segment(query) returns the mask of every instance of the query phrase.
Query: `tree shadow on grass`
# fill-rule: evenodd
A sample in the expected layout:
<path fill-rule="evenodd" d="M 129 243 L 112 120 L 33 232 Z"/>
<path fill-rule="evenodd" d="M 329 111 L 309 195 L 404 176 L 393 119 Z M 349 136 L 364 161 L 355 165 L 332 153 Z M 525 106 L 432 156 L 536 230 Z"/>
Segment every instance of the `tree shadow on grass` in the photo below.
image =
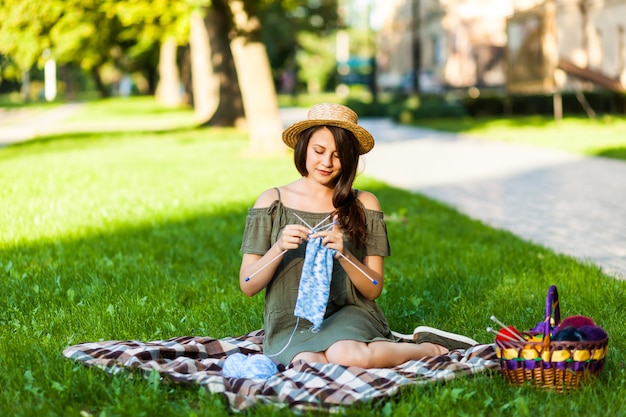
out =
<path fill-rule="evenodd" d="M 554 124 L 554 120 L 543 116 L 518 116 L 514 117 L 510 116 L 504 117 L 499 118 L 495 117 L 471 117 L 457 118 L 452 121 L 445 118 L 438 118 L 426 120 L 416 120 L 413 124 L 419 127 L 431 128 L 453 133 L 470 133 L 476 130 L 481 130 L 494 124 L 494 121 L 498 121 L 512 128 L 531 127 L 545 127 Z"/>
<path fill-rule="evenodd" d="M 613 148 L 603 149 L 596 152 L 595 155 L 608 158 L 626 161 L 626 147 L 615 147 L 617 148 Z"/>

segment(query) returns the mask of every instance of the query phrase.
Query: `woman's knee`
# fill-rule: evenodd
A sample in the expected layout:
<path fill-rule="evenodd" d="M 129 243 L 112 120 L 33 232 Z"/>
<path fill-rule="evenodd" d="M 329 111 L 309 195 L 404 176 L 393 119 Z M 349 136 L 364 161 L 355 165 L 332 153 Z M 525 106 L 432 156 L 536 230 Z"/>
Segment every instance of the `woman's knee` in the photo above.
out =
<path fill-rule="evenodd" d="M 329 347 L 326 352 L 326 357 L 328 362 L 347 366 L 356 366 L 364 368 L 370 368 L 372 364 L 372 353 L 367 344 L 363 342 L 349 341 L 338 341 Z"/>

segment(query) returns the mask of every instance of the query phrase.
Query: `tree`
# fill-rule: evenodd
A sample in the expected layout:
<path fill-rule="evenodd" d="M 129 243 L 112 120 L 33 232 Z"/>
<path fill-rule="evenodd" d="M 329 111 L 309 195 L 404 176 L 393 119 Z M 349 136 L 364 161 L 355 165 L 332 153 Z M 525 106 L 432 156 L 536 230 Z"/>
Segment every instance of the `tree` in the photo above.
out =
<path fill-rule="evenodd" d="M 243 105 L 240 87 L 231 49 L 229 36 L 232 29 L 232 18 L 227 0 L 213 0 L 207 16 L 206 22 L 212 53 L 212 61 L 213 71 L 219 80 L 218 103 L 214 115 L 204 124 L 211 126 L 242 126 L 245 122 Z"/>
<path fill-rule="evenodd" d="M 213 70 L 211 55 L 211 45 L 205 21 L 206 8 L 197 8 L 191 12 L 190 21 L 190 32 L 189 37 L 192 78 L 193 105 L 196 118 L 199 123 L 203 123 L 210 119 L 217 109 L 219 96 L 219 80 Z"/>
<path fill-rule="evenodd" d="M 158 103 L 171 108 L 177 107 L 181 105 L 183 101 L 183 97 L 181 89 L 181 81 L 180 72 L 177 63 L 177 57 L 178 43 L 175 37 L 169 36 L 164 39 L 161 44 L 159 58 L 159 81 L 155 93 L 155 97 Z"/>
<path fill-rule="evenodd" d="M 262 23 L 262 38 L 267 48 L 270 61 L 276 81 L 280 83 L 282 74 L 297 75 L 298 79 L 302 81 L 310 87 L 316 85 L 324 87 L 335 69 L 334 50 L 334 34 L 343 24 L 338 14 L 338 0 L 321 0 L 304 2 L 297 0 L 290 0 L 274 1 L 268 0 L 261 3 L 260 16 Z M 323 68 L 313 68 L 309 65 L 321 59 L 323 63 Z"/>
<path fill-rule="evenodd" d="M 231 42 L 231 47 L 240 86 L 249 134 L 251 151 L 255 154 L 270 154 L 284 151 L 284 146 L 281 141 L 282 124 L 278 110 L 278 103 L 266 49 L 260 38 L 261 25 L 252 0 L 228 0 L 233 19 L 234 36 Z"/>
<path fill-rule="evenodd" d="M 102 7 L 110 16 L 114 16 L 122 22 L 123 29 L 118 35 L 121 44 L 125 52 L 126 59 L 117 63 L 120 69 L 129 73 L 138 72 L 142 73 L 148 81 L 150 93 L 154 92 L 157 100 L 162 104 L 169 106 L 177 106 L 183 103 L 182 84 L 177 59 L 179 45 L 188 42 L 189 22 L 189 16 L 192 6 L 189 2 L 182 0 L 138 0 L 130 1 L 104 0 Z"/>

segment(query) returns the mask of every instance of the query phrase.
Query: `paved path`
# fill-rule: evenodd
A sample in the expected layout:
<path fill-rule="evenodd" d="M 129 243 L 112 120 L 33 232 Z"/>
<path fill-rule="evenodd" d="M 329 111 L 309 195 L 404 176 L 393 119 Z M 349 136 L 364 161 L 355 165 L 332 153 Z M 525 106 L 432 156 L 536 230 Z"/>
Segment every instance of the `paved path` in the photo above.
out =
<path fill-rule="evenodd" d="M 62 124 L 63 120 L 71 115 L 81 107 L 81 103 L 71 103 L 54 107 L 53 109 L 47 110 L 40 109 L 36 110 L 21 109 L 9 110 L 0 108 L 0 148 L 15 143 L 32 139 L 39 135 L 47 134 Z"/>

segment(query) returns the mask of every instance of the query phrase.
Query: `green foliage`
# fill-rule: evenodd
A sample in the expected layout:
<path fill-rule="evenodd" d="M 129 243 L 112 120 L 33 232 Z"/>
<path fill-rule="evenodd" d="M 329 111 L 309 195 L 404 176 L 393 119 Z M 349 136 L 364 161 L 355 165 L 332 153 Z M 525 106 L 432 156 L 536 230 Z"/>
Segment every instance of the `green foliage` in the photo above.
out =
<path fill-rule="evenodd" d="M 325 90 L 326 85 L 334 74 L 335 62 L 334 37 L 328 37 L 322 38 L 315 34 L 303 32 L 298 35 L 298 40 L 299 48 L 296 56 L 296 60 L 299 68 L 298 75 L 298 79 L 307 84 L 307 91 L 311 93 L 317 93 Z"/>
<path fill-rule="evenodd" d="M 160 41 L 165 36 L 174 36 L 181 42 L 185 40 L 188 29 L 187 15 L 191 5 L 183 0 L 134 1 L 94 0 L 51 0 L 42 2 L 38 0 L 5 0 L 0 6 L 0 53 L 9 57 L 14 66 L 7 65 L 3 72 L 15 79 L 21 76 L 21 70 L 28 70 L 37 64 L 40 68 L 48 57 L 55 59 L 58 64 L 77 64 L 87 71 L 107 65 L 125 72 L 142 71 L 146 78 L 151 78 L 149 74 L 156 70 Z"/>
<path fill-rule="evenodd" d="M 52 1 L 42 2 L 30 0 L 4 0 L 0 5 L 0 11 L 2 15 L 0 22 L 0 53 L 9 56 L 20 69 L 28 69 L 40 61 L 44 50 L 51 47 L 52 43 L 48 33 L 63 12 L 62 1 Z"/>
<path fill-rule="evenodd" d="M 235 336 L 262 327 L 263 297 L 246 298 L 238 288 L 239 246 L 247 209 L 262 190 L 298 178 L 289 156 L 268 159 L 245 157 L 247 141 L 241 133 L 231 129 L 195 130 L 189 128 L 162 132 L 126 132 L 62 135 L 0 149 L 0 225 L 0 385 L 0 415 L 97 416 L 156 415 L 231 416 L 224 399 L 196 387 L 171 383 L 153 376 L 145 379 L 130 371 L 111 376 L 64 359 L 60 352 L 69 345 L 86 341 L 121 339 L 153 340 L 181 335 Z M 608 362 L 599 379 L 580 392 L 564 395 L 508 386 L 498 374 L 405 388 L 392 398 L 346 408 L 347 416 L 373 415 L 396 416 L 422 415 L 463 416 L 584 415 L 589 416 L 624 415 L 626 390 L 624 324 L 619 314 L 626 299 L 626 283 L 604 276 L 600 269 L 519 239 L 511 233 L 494 229 L 420 195 L 397 189 L 366 177 L 358 177 L 357 187 L 375 192 L 385 210 L 393 254 L 386 263 L 385 289 L 379 301 L 394 331 L 409 332 L 420 323 L 465 333 L 487 344 L 492 336 L 485 330 L 491 314 L 520 328 L 529 328 L 544 318 L 545 293 L 550 284 L 558 285 L 563 315 L 586 314 L 597 320 L 611 335 Z M 83 120 L 119 124 L 125 115 L 129 121 L 174 117 L 143 100 L 110 100 L 89 105 L 82 115 Z M 264 406 L 246 413 L 251 416 L 292 415 L 291 411 Z M 181 125 L 189 120 L 181 113 Z"/>
<path fill-rule="evenodd" d="M 337 0 L 326 0 L 310 2 L 289 1 L 265 1 L 260 9 L 260 17 L 262 21 L 262 38 L 267 50 L 271 65 L 278 80 L 283 71 L 297 71 L 300 81 L 309 85 L 313 83 L 324 87 L 334 68 L 329 53 L 334 55 L 333 42 L 333 35 L 340 24 L 338 15 Z M 321 65 L 321 67 L 310 68 L 309 65 Z"/>
<path fill-rule="evenodd" d="M 435 118 L 458 118 L 466 115 L 464 107 L 457 100 L 451 99 L 445 96 L 435 95 L 421 95 L 419 96 L 411 96 L 403 100 L 396 101 L 389 107 L 388 114 L 392 120 L 397 122 L 408 123 Z"/>

